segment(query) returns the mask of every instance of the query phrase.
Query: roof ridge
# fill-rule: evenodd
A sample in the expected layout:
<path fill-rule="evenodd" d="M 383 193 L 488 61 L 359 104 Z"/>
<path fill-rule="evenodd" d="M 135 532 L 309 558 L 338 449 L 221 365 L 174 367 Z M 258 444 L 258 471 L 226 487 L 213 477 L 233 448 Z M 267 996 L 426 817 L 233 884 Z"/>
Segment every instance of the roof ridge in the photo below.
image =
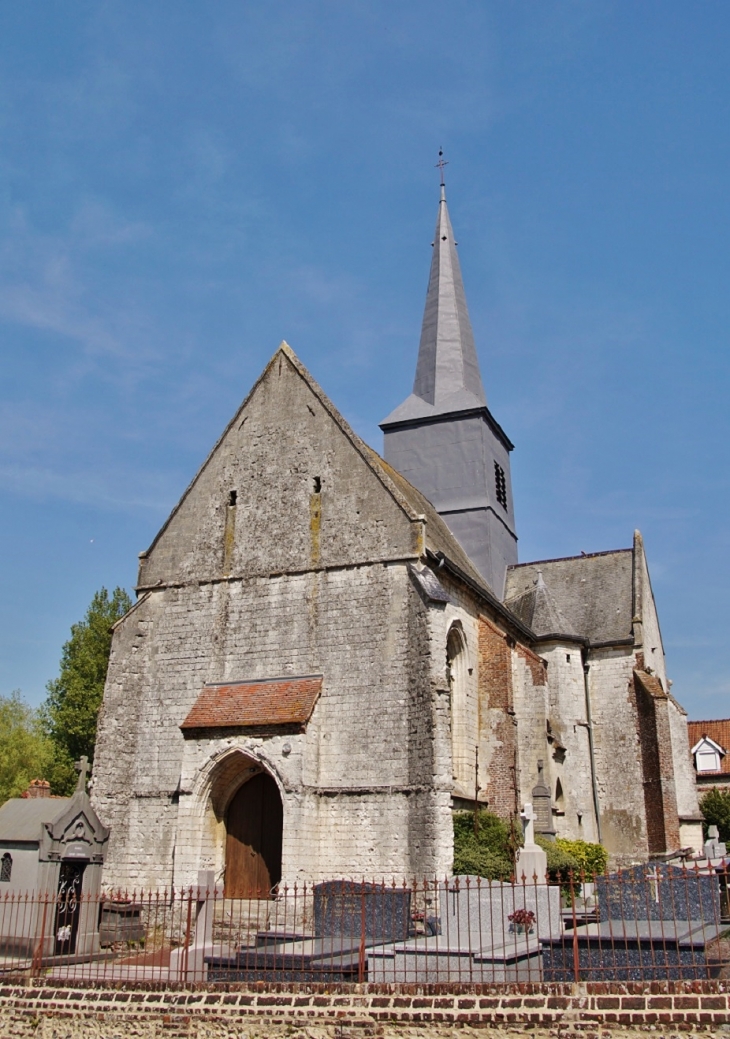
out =
<path fill-rule="evenodd" d="M 557 557 L 523 562 L 509 565 L 507 570 L 514 570 L 530 566 L 535 566 L 540 564 L 573 560 L 579 560 L 617 554 L 633 552 L 633 548 L 629 547 L 590 553 L 582 553 L 578 555 L 563 557 Z"/>

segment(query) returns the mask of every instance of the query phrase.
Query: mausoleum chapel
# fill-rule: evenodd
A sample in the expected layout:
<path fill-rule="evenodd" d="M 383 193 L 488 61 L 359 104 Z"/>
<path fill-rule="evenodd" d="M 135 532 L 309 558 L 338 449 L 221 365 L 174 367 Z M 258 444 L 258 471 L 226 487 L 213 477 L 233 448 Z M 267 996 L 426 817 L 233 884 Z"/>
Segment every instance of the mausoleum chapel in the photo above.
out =
<path fill-rule="evenodd" d="M 479 802 L 506 819 L 532 803 L 535 833 L 603 842 L 616 865 L 703 845 L 685 712 L 671 693 L 643 539 L 637 530 L 621 548 L 573 557 L 520 563 L 510 468 L 513 444 L 487 403 L 444 188 L 442 184 L 413 391 L 382 423 L 385 447 L 379 455 L 355 434 L 286 342 L 280 345 L 149 548 L 140 554 L 136 604 L 115 628 L 94 764 L 93 803 L 110 835 L 103 868 L 105 885 L 152 889 L 196 883 L 199 870 L 213 870 L 229 897 L 264 894 L 279 883 L 342 877 L 445 876 L 453 866 L 452 812 Z"/>

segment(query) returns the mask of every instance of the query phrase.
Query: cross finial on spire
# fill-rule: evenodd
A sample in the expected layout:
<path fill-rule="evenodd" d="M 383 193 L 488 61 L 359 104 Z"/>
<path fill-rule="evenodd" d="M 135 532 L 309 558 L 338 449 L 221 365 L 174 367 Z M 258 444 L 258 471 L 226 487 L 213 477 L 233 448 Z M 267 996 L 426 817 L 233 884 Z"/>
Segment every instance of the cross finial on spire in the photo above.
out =
<path fill-rule="evenodd" d="M 443 150 L 442 146 L 439 150 L 439 160 L 435 167 L 440 169 L 440 181 L 441 187 L 445 187 L 444 169 L 447 164 L 448 166 L 448 161 L 443 159 Z"/>

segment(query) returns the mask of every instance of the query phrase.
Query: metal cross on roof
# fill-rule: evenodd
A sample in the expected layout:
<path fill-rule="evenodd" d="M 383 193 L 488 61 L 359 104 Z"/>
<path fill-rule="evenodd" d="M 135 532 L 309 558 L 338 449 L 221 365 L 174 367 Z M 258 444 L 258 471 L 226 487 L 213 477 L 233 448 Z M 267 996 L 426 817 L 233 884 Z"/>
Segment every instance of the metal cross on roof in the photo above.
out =
<path fill-rule="evenodd" d="M 436 165 L 436 168 L 439 168 L 440 172 L 440 179 L 441 187 L 445 185 L 444 173 L 444 169 L 447 164 L 448 166 L 448 161 L 443 159 L 443 150 L 441 147 L 439 150 L 439 160 Z"/>

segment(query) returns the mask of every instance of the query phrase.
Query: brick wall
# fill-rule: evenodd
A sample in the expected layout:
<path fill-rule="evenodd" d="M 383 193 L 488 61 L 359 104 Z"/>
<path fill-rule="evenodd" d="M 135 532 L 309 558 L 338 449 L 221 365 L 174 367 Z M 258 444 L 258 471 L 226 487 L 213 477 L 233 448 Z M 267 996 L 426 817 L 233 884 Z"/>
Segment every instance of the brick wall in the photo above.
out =
<path fill-rule="evenodd" d="M 516 749 L 517 733 L 514 721 L 514 699 L 513 695 L 511 650 L 503 632 L 482 616 L 479 620 L 479 690 L 482 726 L 489 732 L 491 752 L 488 768 L 487 794 L 490 810 L 505 818 L 517 809 L 516 780 Z"/>
<path fill-rule="evenodd" d="M 136 1036 L 159 1034 L 144 1030 L 144 1021 L 161 1026 L 161 1033 L 169 1037 L 179 1035 L 231 1036 L 231 1022 L 245 1023 L 245 1035 L 270 1035 L 274 1026 L 284 1026 L 290 1035 L 296 1026 L 309 1029 L 327 1022 L 338 1025 L 339 1034 L 344 1037 L 355 1028 L 382 1035 L 393 1025 L 402 1027 L 410 1025 L 434 1027 L 441 1035 L 443 1026 L 506 1027 L 509 1031 L 549 1029 L 552 1036 L 574 1030 L 589 1038 L 603 1028 L 638 1031 L 650 1030 L 662 1034 L 690 1031 L 726 1031 L 730 1018 L 730 983 L 725 981 L 606 984 L 469 986 L 338 986 L 304 985 L 282 986 L 167 987 L 163 990 L 141 985 L 113 987 L 63 986 L 30 982 L 16 984 L 6 981 L 0 988 L 0 1027 L 3 1035 L 116 1036 L 121 1028 Z M 63 1031 L 38 1028 L 38 1021 L 62 1019 Z M 23 1022 L 36 1029 L 23 1031 Z"/>

